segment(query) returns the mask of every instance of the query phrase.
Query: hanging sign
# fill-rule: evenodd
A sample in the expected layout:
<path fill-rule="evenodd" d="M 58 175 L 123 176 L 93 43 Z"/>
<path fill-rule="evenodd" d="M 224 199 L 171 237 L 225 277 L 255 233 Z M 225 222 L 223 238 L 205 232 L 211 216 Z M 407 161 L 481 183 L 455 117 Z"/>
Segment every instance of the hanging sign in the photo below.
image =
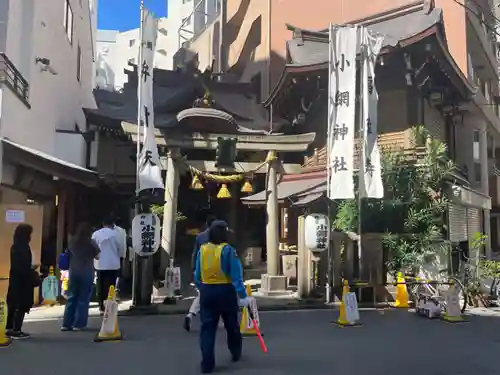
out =
<path fill-rule="evenodd" d="M 377 129 L 378 111 L 378 95 L 375 83 L 375 72 L 376 60 L 382 46 L 384 38 L 380 36 L 373 36 L 366 28 L 362 27 L 361 31 L 363 63 L 362 66 L 362 99 L 363 131 L 361 156 L 363 156 L 360 165 L 360 191 L 362 197 L 373 198 L 384 198 L 384 191 L 381 174 L 381 157 L 377 139 L 378 133 Z"/>
<path fill-rule="evenodd" d="M 331 25 L 329 35 L 329 77 L 328 100 L 328 121 L 327 146 L 328 164 L 327 168 L 328 178 L 328 198 L 333 199 L 351 199 L 355 198 L 354 187 L 354 150 L 356 102 L 356 56 L 358 47 L 357 28 L 351 26 L 339 27 Z"/>
<path fill-rule="evenodd" d="M 132 222 L 132 245 L 135 253 L 141 256 L 149 256 L 155 253 L 158 249 L 160 245 L 160 221 L 157 215 L 152 213 L 146 213 L 142 214 L 139 214 L 135 216 Z"/>
<path fill-rule="evenodd" d="M 327 250 L 329 245 L 330 239 L 330 220 L 326 215 L 322 214 L 311 214 L 306 217 L 305 222 L 305 244 L 307 248 L 314 252 L 321 252 Z"/>
<path fill-rule="evenodd" d="M 173 272 L 173 286 L 174 290 L 180 290 L 181 288 L 181 272 L 180 267 L 174 267 Z"/>
<path fill-rule="evenodd" d="M 57 303 L 58 289 L 58 281 L 56 277 L 52 274 L 44 278 L 42 285 L 42 296 L 44 305 L 53 305 Z"/>
<path fill-rule="evenodd" d="M 252 298 L 252 300 L 247 308 L 252 310 L 252 312 L 258 327 L 260 327 L 260 322 L 258 309 L 256 300 Z M 246 326 L 246 330 L 251 330 L 255 328 L 254 325 L 253 321 L 250 314 L 248 312 L 244 315 L 246 315 L 246 322 L 245 320 Z"/>
<path fill-rule="evenodd" d="M 344 301 L 345 305 L 346 319 L 350 324 L 354 324 L 358 322 L 360 318 L 359 313 L 357 301 L 356 294 L 352 292 L 345 294 Z"/>

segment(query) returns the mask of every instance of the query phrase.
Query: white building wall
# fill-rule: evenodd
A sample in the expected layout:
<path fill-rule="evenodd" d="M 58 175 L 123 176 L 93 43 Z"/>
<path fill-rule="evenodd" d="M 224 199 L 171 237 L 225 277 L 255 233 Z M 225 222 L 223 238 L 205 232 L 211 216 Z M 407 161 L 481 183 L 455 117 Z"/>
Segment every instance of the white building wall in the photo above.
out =
<path fill-rule="evenodd" d="M 64 0 L 41 2 L 33 0 L 10 0 L 7 22 L 7 28 L 5 53 L 29 83 L 29 108 L 18 99 L 8 87 L 2 87 L 3 92 L 0 119 L 0 136 L 24 145 L 53 155 L 60 154 L 56 152 L 56 130 L 75 130 L 76 126 L 85 131 L 86 121 L 81 107 L 95 107 L 95 102 L 92 94 L 93 74 L 93 47 L 91 37 L 92 22 L 89 12 L 89 0 L 69 0 L 73 13 L 73 40 L 70 42 L 64 28 Z M 36 58 L 49 58 L 52 72 L 42 70 L 40 64 L 35 62 Z M 77 78 L 77 57 L 78 45 L 81 50 L 81 73 L 79 82 Z"/>
<path fill-rule="evenodd" d="M 133 64 L 137 64 L 139 50 L 139 27 L 128 31 L 122 32 L 111 30 L 98 30 L 97 34 L 96 49 L 96 75 L 95 84 L 100 88 L 111 90 L 113 89 L 117 90 L 121 89 L 127 80 L 127 76 L 124 71 L 130 69 L 129 63 Z M 163 69 L 171 69 L 172 65 L 173 53 L 169 52 L 173 49 L 169 47 L 168 30 L 168 22 L 166 18 L 160 18 L 158 26 L 159 30 L 156 49 L 155 62 L 155 67 Z"/>

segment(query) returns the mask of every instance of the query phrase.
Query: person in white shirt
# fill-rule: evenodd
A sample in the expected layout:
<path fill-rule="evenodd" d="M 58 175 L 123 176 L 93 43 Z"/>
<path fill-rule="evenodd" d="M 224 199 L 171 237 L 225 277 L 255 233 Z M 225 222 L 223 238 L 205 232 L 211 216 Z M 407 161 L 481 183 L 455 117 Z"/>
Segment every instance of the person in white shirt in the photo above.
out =
<path fill-rule="evenodd" d="M 116 224 L 116 219 L 114 219 L 114 226 L 113 228 L 116 233 L 120 246 L 121 269 L 122 270 L 123 270 L 124 264 L 127 254 L 127 234 L 125 230 Z M 121 272 L 117 276 L 118 280 L 116 281 L 116 285 L 117 289 L 116 292 L 119 298 L 120 289 L 121 291 L 122 281 L 121 283 L 122 276 Z"/>
<path fill-rule="evenodd" d="M 121 266 L 122 245 L 117 234 L 117 232 L 114 228 L 114 221 L 112 217 L 109 217 L 103 220 L 103 227 L 93 233 L 92 238 L 97 244 L 99 246 L 100 252 L 99 259 L 94 260 L 94 265 L 97 272 L 97 284 L 99 292 L 99 308 L 102 314 L 105 308 L 104 303 L 108 295 L 110 286 L 115 285 L 118 277 Z"/>

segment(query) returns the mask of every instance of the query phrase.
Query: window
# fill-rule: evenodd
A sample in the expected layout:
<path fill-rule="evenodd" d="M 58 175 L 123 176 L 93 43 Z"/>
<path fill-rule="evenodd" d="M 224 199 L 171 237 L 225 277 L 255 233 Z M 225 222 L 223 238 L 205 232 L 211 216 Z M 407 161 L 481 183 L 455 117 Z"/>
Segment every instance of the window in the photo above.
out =
<path fill-rule="evenodd" d="M 129 46 L 131 47 L 135 45 L 135 41 L 137 41 L 135 39 L 131 39 L 130 41 L 129 39 Z"/>
<path fill-rule="evenodd" d="M 81 49 L 80 45 L 78 45 L 77 50 L 77 79 L 80 83 L 81 79 L 81 62 L 82 56 Z"/>
<path fill-rule="evenodd" d="M 71 7 L 70 0 L 65 0 L 64 11 L 64 28 L 70 44 L 72 44 L 73 38 L 73 12 Z"/>
<path fill-rule="evenodd" d="M 476 129 L 473 132 L 473 154 L 474 178 L 475 182 L 481 182 L 481 173 L 480 152 L 480 131 Z"/>

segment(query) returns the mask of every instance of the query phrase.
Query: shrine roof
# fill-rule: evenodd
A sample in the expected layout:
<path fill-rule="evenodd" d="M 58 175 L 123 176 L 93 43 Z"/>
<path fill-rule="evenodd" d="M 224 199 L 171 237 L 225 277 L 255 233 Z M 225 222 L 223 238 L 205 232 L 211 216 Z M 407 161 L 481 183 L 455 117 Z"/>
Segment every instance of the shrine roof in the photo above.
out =
<path fill-rule="evenodd" d="M 409 41 L 414 37 L 419 35 L 442 21 L 442 9 L 435 8 L 429 12 L 422 9 L 413 11 L 405 14 L 389 17 L 385 19 L 379 19 L 359 20 L 347 23 L 363 25 L 373 34 L 385 36 L 382 47 L 390 47 L 394 48 L 406 44 L 405 41 Z M 328 46 L 329 38 L 328 29 L 319 31 L 303 30 L 290 26 L 289 27 L 295 34 L 293 39 L 287 42 L 287 48 L 290 58 L 290 63 L 294 65 L 309 65 L 328 62 Z"/>
<path fill-rule="evenodd" d="M 422 2 L 399 8 L 363 19 L 345 23 L 351 25 L 363 25 L 374 34 L 385 36 L 380 54 L 386 54 L 397 48 L 403 48 L 418 42 L 431 35 L 440 35 L 443 49 L 447 50 L 444 34 L 443 13 L 440 8 L 429 8 Z M 301 29 L 287 24 L 288 29 L 293 31 L 293 38 L 287 42 L 287 50 L 289 59 L 276 85 L 264 103 L 267 108 L 278 94 L 291 74 L 313 72 L 328 69 L 328 52 L 329 38 L 328 29 L 316 31 Z M 450 54 L 446 59 L 453 60 Z"/>
<path fill-rule="evenodd" d="M 236 83 L 218 82 L 207 78 L 198 72 L 187 73 L 183 71 L 171 71 L 154 69 L 154 101 L 155 127 L 163 130 L 188 128 L 193 119 L 211 117 L 217 120 L 228 122 L 228 126 L 234 126 L 235 132 L 252 133 L 268 133 L 270 129 L 267 111 L 257 100 L 251 83 Z M 121 91 L 111 91 L 98 88 L 94 90 L 94 95 L 97 105 L 96 109 L 85 108 L 85 112 L 89 121 L 93 124 L 109 128 L 120 129 L 122 122 L 137 123 L 137 79 L 136 66 L 132 66 L 133 70 L 125 71 L 128 75 L 128 81 Z M 194 105 L 196 101 L 201 99 L 208 94 L 211 103 L 210 108 L 201 108 Z M 273 131 L 277 130 L 288 121 L 276 117 L 273 121 Z"/>

